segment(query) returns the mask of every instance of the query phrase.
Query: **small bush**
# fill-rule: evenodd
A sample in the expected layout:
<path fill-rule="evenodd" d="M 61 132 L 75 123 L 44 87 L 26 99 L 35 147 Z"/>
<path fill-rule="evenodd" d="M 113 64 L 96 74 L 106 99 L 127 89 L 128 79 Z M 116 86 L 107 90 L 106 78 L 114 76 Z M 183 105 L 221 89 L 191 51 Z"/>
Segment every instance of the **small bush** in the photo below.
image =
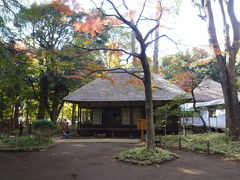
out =
<path fill-rule="evenodd" d="M 160 164 L 166 161 L 169 161 L 174 159 L 178 157 L 175 154 L 168 151 L 160 148 L 156 148 L 153 150 L 148 150 L 144 147 L 139 147 L 141 148 L 132 148 L 125 151 L 121 152 L 117 155 L 117 159 L 121 160 L 122 161 L 128 162 L 141 165 Z"/>
<path fill-rule="evenodd" d="M 38 120 L 33 123 L 33 127 L 34 131 L 38 131 L 43 134 L 47 134 L 51 133 L 51 135 L 53 131 L 56 127 L 56 126 L 52 121 L 44 120 Z"/>

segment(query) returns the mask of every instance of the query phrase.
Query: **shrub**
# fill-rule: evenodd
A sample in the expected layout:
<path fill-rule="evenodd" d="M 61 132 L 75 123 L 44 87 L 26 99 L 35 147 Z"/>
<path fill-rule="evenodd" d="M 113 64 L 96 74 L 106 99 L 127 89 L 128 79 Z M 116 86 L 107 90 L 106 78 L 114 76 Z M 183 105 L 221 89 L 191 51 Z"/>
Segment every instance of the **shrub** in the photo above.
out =
<path fill-rule="evenodd" d="M 125 151 L 119 153 L 117 157 L 118 159 L 123 161 L 141 165 L 160 164 L 166 161 L 169 161 L 174 159 L 178 157 L 175 154 L 168 151 L 160 148 L 156 148 L 153 150 L 148 150 L 144 147 L 139 147 L 141 148 L 132 148 Z"/>
<path fill-rule="evenodd" d="M 38 131 L 43 134 L 52 134 L 53 130 L 57 127 L 56 126 L 52 121 L 44 120 L 38 120 L 33 123 L 33 127 L 34 131 Z"/>
<path fill-rule="evenodd" d="M 20 136 L 22 137 L 17 137 L 13 138 L 9 137 L 10 138 L 4 137 L 0 137 L 0 150 L 15 151 L 31 151 L 38 150 L 44 148 L 46 148 L 50 143 L 51 145 L 52 141 L 46 138 L 43 139 L 42 138 L 40 142 L 39 139 L 34 137 L 28 137 Z"/>

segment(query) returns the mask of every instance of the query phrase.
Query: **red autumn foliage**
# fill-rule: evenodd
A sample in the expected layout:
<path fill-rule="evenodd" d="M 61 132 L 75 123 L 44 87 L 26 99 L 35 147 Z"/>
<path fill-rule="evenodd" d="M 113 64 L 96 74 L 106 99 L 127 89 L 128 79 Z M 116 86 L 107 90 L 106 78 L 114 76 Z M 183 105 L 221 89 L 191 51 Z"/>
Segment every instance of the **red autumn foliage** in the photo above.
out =
<path fill-rule="evenodd" d="M 69 7 L 69 6 L 65 4 L 66 2 L 66 0 L 53 0 L 53 3 L 52 1 L 51 5 L 67 16 L 72 16 L 73 12 Z"/>
<path fill-rule="evenodd" d="M 191 73 L 193 72 L 188 71 L 186 72 L 182 72 L 177 76 L 172 79 L 173 83 L 179 87 L 187 92 L 191 92 L 195 87 L 196 83 L 196 77 Z"/>

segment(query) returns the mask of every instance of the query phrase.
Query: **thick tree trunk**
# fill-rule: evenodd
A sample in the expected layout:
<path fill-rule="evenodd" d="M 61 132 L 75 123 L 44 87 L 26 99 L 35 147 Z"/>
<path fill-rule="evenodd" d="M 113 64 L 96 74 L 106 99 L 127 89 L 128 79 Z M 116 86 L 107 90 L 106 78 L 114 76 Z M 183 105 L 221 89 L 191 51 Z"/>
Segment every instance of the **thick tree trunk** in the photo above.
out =
<path fill-rule="evenodd" d="M 220 72 L 220 77 L 223 91 L 224 95 L 225 104 L 226 112 L 227 126 L 229 129 L 228 134 L 229 132 L 229 135 L 236 139 L 239 138 L 240 134 L 240 126 L 239 122 L 240 118 L 239 113 L 239 106 L 237 90 L 236 85 L 236 80 L 232 73 L 230 72 L 226 69 L 225 72 Z"/>
<path fill-rule="evenodd" d="M 58 105 L 54 103 L 52 106 L 52 110 L 48 113 L 52 122 L 56 123 L 58 118 Z"/>
<path fill-rule="evenodd" d="M 225 50 L 228 51 L 228 55 L 220 50 L 220 47 L 217 38 L 214 20 L 211 3 L 211 1 L 206 1 L 204 5 L 204 8 L 206 15 L 208 23 L 209 41 L 210 45 L 213 49 L 215 57 L 217 61 L 217 67 L 219 74 L 222 87 L 224 96 L 226 112 L 226 116 L 227 126 L 229 130 L 229 135 L 233 137 L 234 138 L 238 138 L 240 134 L 240 112 L 236 85 L 235 70 L 235 63 L 236 53 L 239 49 L 239 30 L 234 30 L 234 41 L 232 46 L 230 48 L 230 42 L 226 42 L 226 44 L 229 44 L 229 49 Z M 239 24 L 236 20 L 236 24 L 238 24 L 239 26 Z M 232 0 L 230 1 L 233 2 Z"/>
<path fill-rule="evenodd" d="M 40 79 L 40 87 L 39 100 L 38 111 L 37 118 L 38 120 L 42 120 L 45 119 L 45 115 L 48 97 L 48 83 L 47 76 L 43 74 Z"/>

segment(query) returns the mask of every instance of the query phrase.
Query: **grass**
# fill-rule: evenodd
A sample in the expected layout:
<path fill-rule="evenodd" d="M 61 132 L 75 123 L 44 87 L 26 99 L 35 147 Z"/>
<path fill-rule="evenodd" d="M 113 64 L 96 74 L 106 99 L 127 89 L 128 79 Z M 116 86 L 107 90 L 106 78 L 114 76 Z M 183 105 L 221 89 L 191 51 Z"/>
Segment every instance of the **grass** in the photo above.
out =
<path fill-rule="evenodd" d="M 49 141 L 48 138 L 41 138 L 39 141 L 39 139 L 35 137 L 22 136 L 20 137 L 0 137 L 0 150 L 7 151 L 32 151 L 41 149 L 46 147 L 53 142 Z"/>
<path fill-rule="evenodd" d="M 157 165 L 163 163 L 163 162 L 172 160 L 176 158 L 177 157 L 175 154 L 163 149 L 159 148 L 155 148 L 155 149 L 150 151 L 148 150 L 144 147 L 141 147 L 137 148 L 132 148 L 125 151 L 121 152 L 117 155 L 117 159 L 121 160 L 122 161 L 128 162 L 141 165 L 148 165 L 153 164 Z"/>
<path fill-rule="evenodd" d="M 228 156 L 228 158 L 226 159 L 236 160 L 240 161 L 240 141 L 231 141 L 231 140 L 228 136 L 223 133 L 210 133 L 206 134 L 190 135 L 185 136 L 181 135 L 175 135 L 161 136 L 161 141 L 164 147 L 171 147 L 178 146 L 179 144 L 179 138 L 181 138 L 181 144 L 183 148 L 188 148 L 200 153 L 206 153 L 207 151 L 207 141 L 209 141 L 210 145 L 210 153 L 213 154 L 222 154 Z"/>

